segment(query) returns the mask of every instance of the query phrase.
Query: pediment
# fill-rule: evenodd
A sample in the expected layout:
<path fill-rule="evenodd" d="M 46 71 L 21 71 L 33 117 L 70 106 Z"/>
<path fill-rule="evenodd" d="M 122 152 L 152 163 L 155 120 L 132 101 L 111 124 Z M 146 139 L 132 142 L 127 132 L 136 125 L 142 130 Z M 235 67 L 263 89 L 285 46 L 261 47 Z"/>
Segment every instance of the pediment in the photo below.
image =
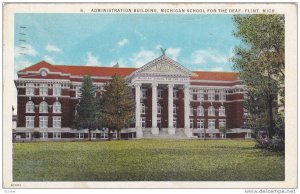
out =
<path fill-rule="evenodd" d="M 190 77 L 192 74 L 193 73 L 181 65 L 177 62 L 171 59 L 165 55 L 163 55 L 151 61 L 140 68 L 134 72 L 133 73 L 132 75 L 172 75 L 177 76 Z"/>

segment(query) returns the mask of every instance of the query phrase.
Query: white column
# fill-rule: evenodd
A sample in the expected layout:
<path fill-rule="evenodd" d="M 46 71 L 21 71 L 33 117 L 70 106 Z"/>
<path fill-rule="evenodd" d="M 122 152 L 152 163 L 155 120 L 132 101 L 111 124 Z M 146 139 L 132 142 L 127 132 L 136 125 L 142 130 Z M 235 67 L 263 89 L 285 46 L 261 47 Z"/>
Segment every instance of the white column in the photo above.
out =
<path fill-rule="evenodd" d="M 135 83 L 135 97 L 136 105 L 135 120 L 136 136 L 138 138 L 142 138 L 143 136 L 142 130 L 141 128 L 141 124 L 140 107 L 140 88 L 141 84 L 137 83 L 136 85 Z"/>
<path fill-rule="evenodd" d="M 158 84 L 157 83 L 153 83 L 152 86 L 152 134 L 157 135 L 159 134 L 159 131 L 157 125 L 157 88 Z"/>
<path fill-rule="evenodd" d="M 190 92 L 189 85 L 184 85 L 184 120 L 185 134 L 189 137 L 191 137 L 191 130 L 193 129 L 190 129 L 189 112 L 190 104 Z"/>
<path fill-rule="evenodd" d="M 169 84 L 168 87 L 168 128 L 173 128 L 173 89 L 174 85 L 173 84 Z"/>

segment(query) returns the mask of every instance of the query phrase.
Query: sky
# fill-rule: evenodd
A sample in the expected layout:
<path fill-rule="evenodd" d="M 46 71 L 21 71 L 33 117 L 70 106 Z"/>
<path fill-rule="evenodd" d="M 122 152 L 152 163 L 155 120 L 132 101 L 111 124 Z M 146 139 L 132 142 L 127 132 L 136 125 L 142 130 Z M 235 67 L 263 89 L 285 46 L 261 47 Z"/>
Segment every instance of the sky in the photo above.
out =
<path fill-rule="evenodd" d="M 166 55 L 192 71 L 202 70 L 209 71 L 233 71 L 232 64 L 228 59 L 232 56 L 233 48 L 241 42 L 233 36 L 234 27 L 232 15 L 212 15 L 192 14 L 188 15 L 172 14 L 77 14 L 39 14 L 35 13 L 27 14 L 19 14 L 15 14 L 15 40 L 14 44 L 15 48 L 14 54 L 15 72 L 38 62 L 44 60 L 52 64 L 65 65 L 113 66 L 117 63 L 122 67 L 140 67 L 161 55 L 161 48 L 166 48 Z"/>

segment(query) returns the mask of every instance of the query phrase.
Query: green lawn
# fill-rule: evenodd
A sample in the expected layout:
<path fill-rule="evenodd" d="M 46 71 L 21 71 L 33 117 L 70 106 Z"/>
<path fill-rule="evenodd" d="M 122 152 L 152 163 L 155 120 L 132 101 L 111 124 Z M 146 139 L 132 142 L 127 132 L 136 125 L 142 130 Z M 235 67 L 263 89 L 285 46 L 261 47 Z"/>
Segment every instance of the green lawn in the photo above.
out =
<path fill-rule="evenodd" d="M 220 140 L 130 140 L 115 141 L 110 142 L 106 141 L 98 142 L 52 142 L 30 143 L 17 143 L 13 145 L 13 177 L 14 181 L 275 181 L 284 180 L 284 156 L 272 153 L 265 152 L 254 148 L 254 142 L 250 141 Z"/>

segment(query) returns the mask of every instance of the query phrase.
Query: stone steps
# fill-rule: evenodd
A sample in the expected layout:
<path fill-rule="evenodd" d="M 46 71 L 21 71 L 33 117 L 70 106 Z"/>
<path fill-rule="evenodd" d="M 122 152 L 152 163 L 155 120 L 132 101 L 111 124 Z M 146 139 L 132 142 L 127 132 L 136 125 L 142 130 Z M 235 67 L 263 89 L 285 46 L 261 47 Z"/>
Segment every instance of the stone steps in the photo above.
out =
<path fill-rule="evenodd" d="M 149 139 L 153 138 L 157 139 L 161 138 L 162 139 L 189 139 L 185 133 L 184 134 L 184 129 L 180 128 L 176 128 L 175 131 L 175 135 L 172 135 L 168 134 L 168 129 L 164 128 L 159 130 L 159 134 L 157 135 L 153 135 L 151 131 L 151 129 L 147 128 L 143 130 L 143 138 Z"/>

